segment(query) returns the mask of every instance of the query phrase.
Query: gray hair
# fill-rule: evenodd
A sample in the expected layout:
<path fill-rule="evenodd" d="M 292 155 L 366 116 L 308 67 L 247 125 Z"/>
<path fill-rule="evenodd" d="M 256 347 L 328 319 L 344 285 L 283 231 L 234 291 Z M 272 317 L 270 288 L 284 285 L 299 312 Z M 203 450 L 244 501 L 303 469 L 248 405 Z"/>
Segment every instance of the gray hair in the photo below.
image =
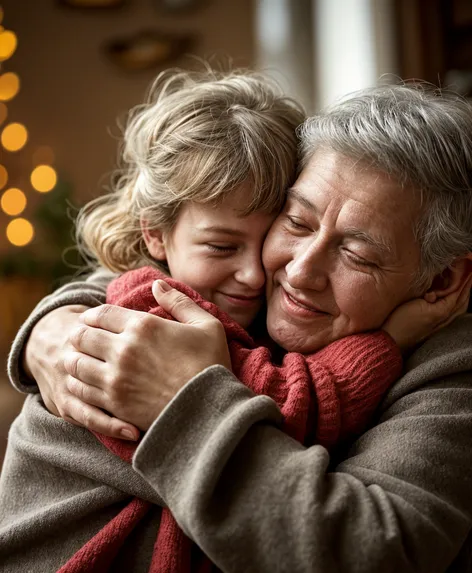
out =
<path fill-rule="evenodd" d="M 472 104 L 460 96 L 422 83 L 374 87 L 351 94 L 331 107 L 306 121 L 299 131 L 302 143 L 302 163 L 306 164 L 317 149 L 328 148 L 369 165 L 388 174 L 403 185 L 411 185 L 421 193 L 423 204 L 422 213 L 415 229 L 415 235 L 421 249 L 421 266 L 413 282 L 417 288 L 425 288 L 435 275 L 451 265 L 454 259 L 472 252 Z"/>

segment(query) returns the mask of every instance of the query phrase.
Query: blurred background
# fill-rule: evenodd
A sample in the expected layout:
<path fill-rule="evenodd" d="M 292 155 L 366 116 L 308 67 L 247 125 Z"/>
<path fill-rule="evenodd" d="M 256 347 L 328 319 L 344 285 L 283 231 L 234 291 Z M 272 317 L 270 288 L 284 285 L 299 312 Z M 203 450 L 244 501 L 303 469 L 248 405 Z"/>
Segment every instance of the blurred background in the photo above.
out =
<path fill-rule="evenodd" d="M 378 79 L 419 78 L 466 93 L 472 88 L 472 2 L 463 0 L 0 0 L 0 465 L 8 426 L 21 405 L 22 397 L 11 388 L 6 376 L 6 358 L 11 341 L 22 322 L 40 298 L 73 276 L 78 262 L 70 248 L 72 244 L 72 220 L 77 208 L 104 190 L 115 163 L 119 130 L 116 122 L 132 106 L 140 103 L 151 80 L 160 70 L 175 66 L 191 68 L 199 65 L 192 56 L 261 69 L 276 77 L 288 93 L 302 101 L 309 113 L 350 91 L 377 83 Z"/>

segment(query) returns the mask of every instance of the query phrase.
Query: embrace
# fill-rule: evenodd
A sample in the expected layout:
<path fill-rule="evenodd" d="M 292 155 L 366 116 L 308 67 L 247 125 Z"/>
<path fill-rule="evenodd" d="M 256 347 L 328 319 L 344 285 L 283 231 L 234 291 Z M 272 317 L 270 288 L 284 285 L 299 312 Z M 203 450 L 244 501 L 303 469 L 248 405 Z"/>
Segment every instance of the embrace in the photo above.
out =
<path fill-rule="evenodd" d="M 420 85 L 385 86 L 361 90 L 306 120 L 300 107 L 263 78 L 248 72 L 231 74 L 168 72 L 158 77 L 145 104 L 132 111 L 125 131 L 120 175 L 112 192 L 87 204 L 78 218 L 78 240 L 95 268 L 90 277 L 66 285 L 39 303 L 16 337 L 9 359 L 9 376 L 17 389 L 30 394 L 12 428 L 0 483 L 0 570 L 15 573 L 188 573 L 192 572 L 465 573 L 472 570 L 472 319 L 466 311 L 472 282 L 472 105 L 459 96 Z"/>

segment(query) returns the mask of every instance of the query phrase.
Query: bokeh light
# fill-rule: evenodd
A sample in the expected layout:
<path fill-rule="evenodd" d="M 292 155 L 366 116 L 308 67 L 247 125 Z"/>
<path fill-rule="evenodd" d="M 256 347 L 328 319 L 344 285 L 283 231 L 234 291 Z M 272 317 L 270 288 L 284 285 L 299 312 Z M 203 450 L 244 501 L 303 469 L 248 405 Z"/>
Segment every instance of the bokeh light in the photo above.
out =
<path fill-rule="evenodd" d="M 8 113 L 8 109 L 6 105 L 4 103 L 0 102 L 0 124 L 2 124 L 5 120 L 7 117 Z"/>
<path fill-rule="evenodd" d="M 1 136 L 1 142 L 4 148 L 9 151 L 17 151 L 24 147 L 27 141 L 28 137 L 28 133 L 24 125 L 17 123 L 11 123 L 6 126 L 3 130 Z"/>
<path fill-rule="evenodd" d="M 16 34 L 9 30 L 4 30 L 0 32 L 0 61 L 4 61 L 10 58 L 14 53 L 16 49 L 18 43 Z"/>
<path fill-rule="evenodd" d="M 43 164 L 47 165 L 51 165 L 54 163 L 55 157 L 54 151 L 48 146 L 44 145 L 37 148 L 34 152 L 32 156 L 33 165 L 35 166 Z"/>
<path fill-rule="evenodd" d="M 38 165 L 33 171 L 31 175 L 31 183 L 34 189 L 40 192 L 48 192 L 52 190 L 55 186 L 57 182 L 57 176 L 56 172 L 53 168 L 48 165 Z"/>
<path fill-rule="evenodd" d="M 8 173 L 6 169 L 3 165 L 0 165 L 0 189 L 3 189 L 7 183 L 8 179 Z"/>
<path fill-rule="evenodd" d="M 6 231 L 7 238 L 10 242 L 12 244 L 16 246 L 24 246 L 31 242 L 34 236 L 34 230 L 33 226 L 27 219 L 21 218 L 16 218 L 11 221 L 8 225 Z"/>
<path fill-rule="evenodd" d="M 12 99 L 16 96 L 19 91 L 20 87 L 20 81 L 19 77 L 16 73 L 10 72 L 0 75 L 0 101 L 8 101 Z"/>
<path fill-rule="evenodd" d="M 23 212 L 27 204 L 27 200 L 24 192 L 17 188 L 10 188 L 3 193 L 0 200 L 0 205 L 3 211 L 8 215 L 12 216 L 16 216 Z"/>

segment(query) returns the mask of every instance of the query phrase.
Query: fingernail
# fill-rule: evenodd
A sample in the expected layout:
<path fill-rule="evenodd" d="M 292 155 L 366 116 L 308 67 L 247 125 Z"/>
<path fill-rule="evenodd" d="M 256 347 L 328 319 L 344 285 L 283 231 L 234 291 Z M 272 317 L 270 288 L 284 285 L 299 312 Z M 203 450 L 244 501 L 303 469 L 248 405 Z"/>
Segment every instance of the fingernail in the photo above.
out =
<path fill-rule="evenodd" d="M 135 435 L 129 430 L 124 429 L 120 431 L 120 435 L 125 439 L 129 440 L 136 441 Z"/>
<path fill-rule="evenodd" d="M 166 292 L 170 290 L 171 290 L 171 288 L 165 280 L 159 279 L 155 281 L 157 284 L 158 289 L 162 291 L 162 292 Z"/>

